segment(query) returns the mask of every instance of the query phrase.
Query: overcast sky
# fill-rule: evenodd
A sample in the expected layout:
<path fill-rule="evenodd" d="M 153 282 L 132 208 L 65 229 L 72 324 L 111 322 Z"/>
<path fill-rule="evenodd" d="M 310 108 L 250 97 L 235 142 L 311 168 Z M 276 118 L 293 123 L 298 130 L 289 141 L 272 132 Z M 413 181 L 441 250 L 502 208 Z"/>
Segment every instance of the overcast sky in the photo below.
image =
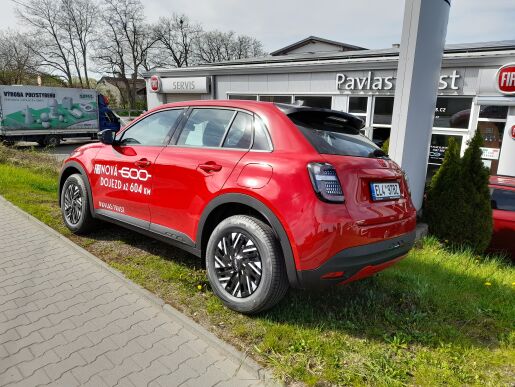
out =
<path fill-rule="evenodd" d="M 238 33 L 250 35 L 262 41 L 266 51 L 270 52 L 311 35 L 327 38 L 369 48 L 385 48 L 400 41 L 404 0 L 245 0 L 143 0 L 148 21 L 155 22 L 160 16 L 174 13 L 186 13 L 190 18 L 203 24 L 205 29 L 233 30 Z M 515 0 L 452 0 L 452 4 L 447 37 L 447 43 L 461 43 L 485 41 L 515 39 Z M 15 4 L 10 0 L 0 0 L 1 7 L 0 18 L 0 27 L 24 28 L 19 26 L 14 13 Z"/>

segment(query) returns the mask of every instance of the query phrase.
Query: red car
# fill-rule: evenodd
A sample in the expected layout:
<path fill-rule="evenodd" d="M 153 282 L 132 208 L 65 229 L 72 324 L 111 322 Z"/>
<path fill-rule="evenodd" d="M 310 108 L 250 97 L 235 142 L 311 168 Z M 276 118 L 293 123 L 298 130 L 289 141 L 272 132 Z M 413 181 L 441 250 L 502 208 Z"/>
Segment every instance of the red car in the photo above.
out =
<path fill-rule="evenodd" d="M 329 110 L 260 102 L 227 100 L 223 101 L 193 101 L 162 105 L 133 121 L 113 138 L 112 131 L 103 131 L 99 136 L 101 143 L 85 145 L 73 153 L 64 163 L 59 182 L 59 198 L 65 225 L 74 232 L 81 233 L 91 229 L 97 219 L 113 222 L 178 246 L 204 259 L 212 289 L 228 307 L 243 313 L 256 313 L 272 307 L 284 296 L 289 286 L 304 288 L 326 284 L 342 284 L 368 276 L 391 265 L 406 255 L 414 243 L 416 215 L 402 170 L 373 143 L 358 132 L 363 124 L 360 119 L 345 113 Z"/>
<path fill-rule="evenodd" d="M 493 229 L 493 233 L 490 250 L 494 252 L 500 252 L 506 254 L 515 260 L 515 177 L 497 176 L 490 176 L 490 183 L 491 201 L 492 205 L 494 225 Z"/>

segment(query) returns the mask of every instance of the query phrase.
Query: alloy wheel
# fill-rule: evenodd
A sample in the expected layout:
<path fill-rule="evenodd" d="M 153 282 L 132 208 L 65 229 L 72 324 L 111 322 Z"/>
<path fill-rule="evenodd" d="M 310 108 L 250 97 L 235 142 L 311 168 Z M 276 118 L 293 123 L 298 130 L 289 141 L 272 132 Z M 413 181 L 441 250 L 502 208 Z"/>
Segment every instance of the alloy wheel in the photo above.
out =
<path fill-rule="evenodd" d="M 79 222 L 82 216 L 83 200 L 80 189 L 78 185 L 72 183 L 68 185 L 64 193 L 64 214 L 67 221 L 72 225 L 77 225 Z"/>
<path fill-rule="evenodd" d="M 230 232 L 222 236 L 219 240 L 215 251 L 214 262 L 215 272 L 220 285 L 231 295 L 238 298 L 244 298 L 248 297 L 254 293 L 258 287 L 262 276 L 262 263 L 260 255 L 255 243 L 250 237 L 240 232 Z"/>

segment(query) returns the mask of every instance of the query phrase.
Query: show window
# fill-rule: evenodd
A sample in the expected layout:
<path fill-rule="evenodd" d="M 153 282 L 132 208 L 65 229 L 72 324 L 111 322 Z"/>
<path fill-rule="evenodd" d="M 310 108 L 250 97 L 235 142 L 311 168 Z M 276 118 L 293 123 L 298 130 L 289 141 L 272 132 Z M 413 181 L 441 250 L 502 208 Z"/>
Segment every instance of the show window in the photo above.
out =
<path fill-rule="evenodd" d="M 357 115 L 362 115 L 360 114 L 366 115 L 367 111 L 368 97 L 351 97 L 353 96 L 349 97 L 349 105 L 348 112 Z"/>
<path fill-rule="evenodd" d="M 376 125 L 380 124 L 381 125 L 391 125 L 392 121 L 394 98 L 392 97 L 376 97 L 375 100 L 374 105 L 373 124 Z"/>
<path fill-rule="evenodd" d="M 444 128 L 467 129 L 469 125 L 471 108 L 472 102 L 472 98 L 468 97 L 438 97 L 436 104 L 433 127 Z"/>
<path fill-rule="evenodd" d="M 501 148 L 502 146 L 504 130 L 506 122 L 508 106 L 482 105 L 479 110 L 479 116 L 476 129 L 481 133 L 484 143 L 482 149 L 483 154 L 482 157 L 484 165 L 489 168 L 492 175 L 496 175 L 498 167 Z"/>
<path fill-rule="evenodd" d="M 463 136 L 459 135 L 454 135 L 433 133 L 431 139 L 430 148 L 428 162 L 427 177 L 426 179 L 428 183 L 443 162 L 444 157 L 449 144 L 449 141 L 452 137 L 457 143 L 459 148 L 461 148 L 463 141 Z"/>
<path fill-rule="evenodd" d="M 252 95 L 234 94 L 230 94 L 229 96 L 228 94 L 228 99 L 235 100 L 252 100 L 256 101 L 257 99 L 257 95 Z"/>
<path fill-rule="evenodd" d="M 259 100 L 261 101 L 278 103 L 282 103 L 291 104 L 292 102 L 292 96 L 290 95 L 259 95 Z"/>
<path fill-rule="evenodd" d="M 295 97 L 295 101 L 301 100 L 304 102 L 304 106 L 314 107 L 319 108 L 331 109 L 332 105 L 332 97 L 330 96 L 304 96 L 298 95 L 296 96 Z"/>

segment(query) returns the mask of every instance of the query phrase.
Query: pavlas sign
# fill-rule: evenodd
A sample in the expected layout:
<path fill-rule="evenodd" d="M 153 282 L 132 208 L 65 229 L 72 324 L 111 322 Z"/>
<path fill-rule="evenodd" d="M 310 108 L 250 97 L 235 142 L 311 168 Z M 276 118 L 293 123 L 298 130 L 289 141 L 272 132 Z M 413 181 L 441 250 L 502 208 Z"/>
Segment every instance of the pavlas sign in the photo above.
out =
<path fill-rule="evenodd" d="M 369 71 L 366 77 L 351 77 L 341 73 L 336 74 L 336 85 L 338 90 L 390 90 L 394 89 L 394 83 L 395 77 L 391 76 L 374 76 L 374 72 Z M 457 80 L 460 76 L 455 69 L 450 75 L 441 75 L 439 81 L 439 85 L 438 89 L 441 90 L 447 89 L 458 90 L 459 88 L 456 83 Z"/>

